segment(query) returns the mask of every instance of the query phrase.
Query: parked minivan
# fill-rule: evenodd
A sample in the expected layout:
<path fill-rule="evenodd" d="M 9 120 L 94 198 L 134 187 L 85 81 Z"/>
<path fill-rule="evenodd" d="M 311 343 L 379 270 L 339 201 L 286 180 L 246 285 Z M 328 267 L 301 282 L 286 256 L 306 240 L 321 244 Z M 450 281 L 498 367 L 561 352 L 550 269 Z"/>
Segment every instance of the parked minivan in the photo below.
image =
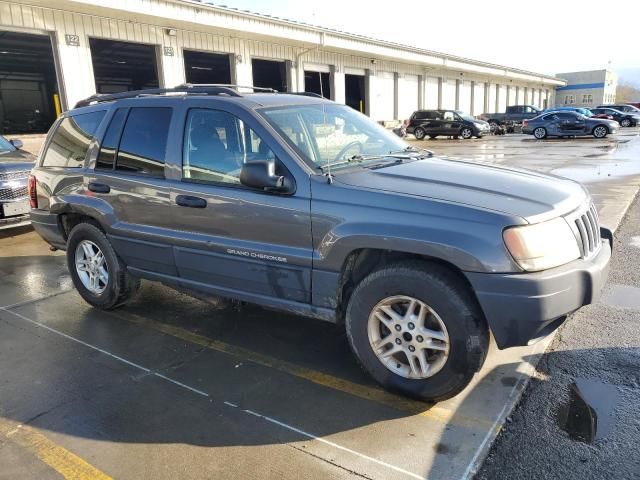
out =
<path fill-rule="evenodd" d="M 484 135 L 490 133 L 490 128 L 487 122 L 479 120 L 464 112 L 451 110 L 418 110 L 411 115 L 407 129 L 407 133 L 413 134 L 417 140 L 422 140 L 427 136 L 432 139 L 438 136 L 447 136 L 455 138 L 461 137 L 466 140 L 474 136 L 480 138 Z"/>

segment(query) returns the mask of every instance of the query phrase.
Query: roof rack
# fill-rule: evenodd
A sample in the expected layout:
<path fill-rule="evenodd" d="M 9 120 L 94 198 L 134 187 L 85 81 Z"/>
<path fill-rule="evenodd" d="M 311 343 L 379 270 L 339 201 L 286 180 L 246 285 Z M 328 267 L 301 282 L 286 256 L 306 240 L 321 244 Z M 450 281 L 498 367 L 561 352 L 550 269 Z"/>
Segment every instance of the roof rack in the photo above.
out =
<path fill-rule="evenodd" d="M 324 99 L 326 98 L 317 93 L 313 92 L 288 92 L 288 94 L 294 95 L 305 96 L 309 97 L 320 98 Z"/>
<path fill-rule="evenodd" d="M 202 84 L 184 83 L 175 88 L 187 88 L 210 87 L 221 87 L 230 88 L 235 90 L 240 89 L 250 89 L 254 91 L 264 92 L 271 93 L 284 93 L 272 88 L 266 87 L 247 86 L 243 85 L 231 84 Z"/>
<path fill-rule="evenodd" d="M 189 84 L 184 84 L 171 88 L 158 88 L 121 92 L 110 94 L 96 94 L 89 97 L 76 103 L 75 108 L 106 102 L 130 98 L 134 98 L 147 96 L 162 95 L 169 93 L 178 93 L 208 95 L 224 95 L 234 97 L 238 97 L 243 96 L 230 85 L 211 85 Z"/>

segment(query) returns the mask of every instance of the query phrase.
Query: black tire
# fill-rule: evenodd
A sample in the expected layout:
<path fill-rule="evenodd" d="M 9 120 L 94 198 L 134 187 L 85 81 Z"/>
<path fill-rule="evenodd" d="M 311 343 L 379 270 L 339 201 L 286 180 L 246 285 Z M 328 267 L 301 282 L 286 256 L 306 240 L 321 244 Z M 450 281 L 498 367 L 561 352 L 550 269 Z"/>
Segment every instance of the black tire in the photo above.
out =
<path fill-rule="evenodd" d="M 592 135 L 596 138 L 600 139 L 604 138 L 609 134 L 609 130 L 606 126 L 601 124 L 594 127 L 592 131 Z"/>
<path fill-rule="evenodd" d="M 362 368 L 386 389 L 397 391 L 409 396 L 429 401 L 440 401 L 454 396 L 464 389 L 484 363 L 489 345 L 489 334 L 484 318 L 467 287 L 454 273 L 439 265 L 418 261 L 396 263 L 375 271 L 362 280 L 355 289 L 347 306 L 345 322 L 346 332 L 352 349 Z M 429 377 L 422 379 L 410 379 L 397 374 L 388 369 L 376 355 L 369 341 L 368 328 L 369 317 L 374 307 L 383 299 L 398 295 L 411 296 L 427 304 L 437 312 L 448 330 L 450 348 L 448 358 L 441 370 Z"/>
<path fill-rule="evenodd" d="M 467 127 L 463 127 L 460 132 L 460 136 L 464 139 L 471 139 L 473 136 L 473 132 L 471 128 Z"/>
<path fill-rule="evenodd" d="M 424 129 L 420 127 L 416 127 L 414 131 L 414 135 L 417 140 L 421 140 L 424 139 L 426 133 Z"/>
<path fill-rule="evenodd" d="M 113 309 L 125 303 L 135 294 L 139 287 L 140 280 L 130 275 L 126 270 L 126 266 L 116 253 L 102 230 L 92 223 L 85 222 L 79 224 L 72 229 L 67 242 L 67 265 L 74 285 L 85 301 L 94 307 L 106 310 Z M 109 273 L 107 284 L 103 292 L 99 294 L 94 293 L 87 289 L 81 280 L 78 273 L 75 260 L 77 246 L 83 239 L 94 243 L 103 253 L 107 269 Z"/>
<path fill-rule="evenodd" d="M 546 128 L 542 127 L 537 127 L 533 130 L 533 134 L 535 138 L 541 140 L 541 139 L 545 139 L 547 136 L 547 132 Z"/>
<path fill-rule="evenodd" d="M 624 127 L 630 127 L 631 125 L 631 120 L 627 118 L 624 118 L 620 123 L 621 126 Z"/>

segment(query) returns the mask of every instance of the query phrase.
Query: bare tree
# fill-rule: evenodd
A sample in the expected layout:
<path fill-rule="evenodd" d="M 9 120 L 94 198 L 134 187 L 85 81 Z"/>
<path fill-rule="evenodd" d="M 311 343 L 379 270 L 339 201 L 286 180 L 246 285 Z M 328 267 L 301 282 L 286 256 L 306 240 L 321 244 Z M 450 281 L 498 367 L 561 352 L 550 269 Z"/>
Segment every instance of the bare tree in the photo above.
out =
<path fill-rule="evenodd" d="M 616 91 L 616 102 L 620 103 L 635 102 L 640 102 L 640 89 L 637 85 L 623 80 L 618 85 Z"/>

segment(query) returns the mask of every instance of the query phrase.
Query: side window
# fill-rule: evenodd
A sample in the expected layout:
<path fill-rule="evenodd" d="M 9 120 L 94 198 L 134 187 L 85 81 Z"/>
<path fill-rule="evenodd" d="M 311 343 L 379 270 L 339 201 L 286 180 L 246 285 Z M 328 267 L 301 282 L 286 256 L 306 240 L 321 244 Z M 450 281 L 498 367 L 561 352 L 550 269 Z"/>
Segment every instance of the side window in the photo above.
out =
<path fill-rule="evenodd" d="M 239 176 L 242 165 L 247 162 L 258 160 L 275 159 L 275 155 L 263 140 L 249 127 L 240 119 L 229 113 L 217 110 L 205 109 L 191 109 L 188 114 L 185 130 L 185 135 L 183 149 L 183 179 L 189 181 L 240 184 Z"/>
<path fill-rule="evenodd" d="M 446 111 L 445 113 L 444 111 L 443 119 L 446 121 L 452 121 L 456 120 L 455 115 L 454 113 L 450 111 Z"/>
<path fill-rule="evenodd" d="M 115 164 L 115 157 L 123 125 L 126 117 L 127 109 L 124 108 L 116 110 L 113 116 L 105 134 L 98 156 L 96 164 L 96 168 L 101 169 L 113 169 Z"/>
<path fill-rule="evenodd" d="M 429 118 L 429 112 L 421 111 L 417 111 L 414 115 L 414 119 L 419 120 L 425 119 Z"/>
<path fill-rule="evenodd" d="M 76 115 L 64 118 L 58 126 L 44 155 L 42 163 L 42 167 L 64 167 L 79 168 L 83 166 L 84 160 L 94 134 L 103 118 L 106 112 L 104 111 L 97 111 L 89 113 Z"/>
<path fill-rule="evenodd" d="M 158 177 L 163 177 L 167 140 L 172 112 L 172 108 L 162 107 L 139 107 L 130 109 L 122 134 L 116 160 L 116 170 Z"/>

